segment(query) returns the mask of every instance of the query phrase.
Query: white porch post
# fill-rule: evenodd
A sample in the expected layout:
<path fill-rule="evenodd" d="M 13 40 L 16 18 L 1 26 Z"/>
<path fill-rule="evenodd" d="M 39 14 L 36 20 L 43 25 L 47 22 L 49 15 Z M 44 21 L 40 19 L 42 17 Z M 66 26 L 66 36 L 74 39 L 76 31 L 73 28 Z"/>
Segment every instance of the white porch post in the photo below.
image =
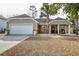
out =
<path fill-rule="evenodd" d="M 49 34 L 51 34 L 51 25 L 49 25 Z"/>
<path fill-rule="evenodd" d="M 65 26 L 65 34 L 67 34 L 67 26 Z"/>
<path fill-rule="evenodd" d="M 70 23 L 68 26 L 68 34 L 70 34 Z"/>
<path fill-rule="evenodd" d="M 58 28 L 58 33 L 59 35 L 59 23 L 57 27 L 58 27 L 57 30 Z"/>

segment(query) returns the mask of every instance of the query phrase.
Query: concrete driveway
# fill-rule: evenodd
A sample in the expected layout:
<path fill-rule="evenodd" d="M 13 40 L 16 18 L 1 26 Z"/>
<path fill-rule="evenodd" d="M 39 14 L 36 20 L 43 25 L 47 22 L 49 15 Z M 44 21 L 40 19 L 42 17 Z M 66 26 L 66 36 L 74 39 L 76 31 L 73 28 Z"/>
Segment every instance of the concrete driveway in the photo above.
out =
<path fill-rule="evenodd" d="M 2 38 L 0 38 L 0 54 L 9 49 L 16 45 L 22 41 L 30 37 L 28 36 L 6 36 Z"/>

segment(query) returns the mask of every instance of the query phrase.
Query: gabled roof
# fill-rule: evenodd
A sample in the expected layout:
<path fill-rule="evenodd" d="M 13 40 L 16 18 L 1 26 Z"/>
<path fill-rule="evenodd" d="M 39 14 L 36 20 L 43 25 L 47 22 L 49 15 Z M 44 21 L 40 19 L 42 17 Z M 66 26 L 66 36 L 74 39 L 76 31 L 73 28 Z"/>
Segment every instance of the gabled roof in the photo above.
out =
<path fill-rule="evenodd" d="M 11 17 L 9 18 L 32 18 L 26 14 L 22 14 L 20 15 L 19 15 Z"/>
<path fill-rule="evenodd" d="M 0 19 L 5 20 L 7 19 L 3 16 L 1 15 L 0 15 Z"/>
<path fill-rule="evenodd" d="M 71 24 L 71 22 L 67 20 L 55 20 L 51 22 L 49 23 L 51 24 Z"/>
<path fill-rule="evenodd" d="M 49 19 L 48 22 L 47 21 L 47 19 L 45 18 L 34 19 L 40 23 L 47 23 L 54 21 L 55 20 L 66 20 L 66 19 L 58 17 L 54 19 Z"/>
<path fill-rule="evenodd" d="M 62 24 L 69 24 L 70 23 L 71 25 L 71 22 L 63 18 L 58 17 L 54 19 L 49 19 L 48 22 L 47 21 L 47 19 L 45 18 L 34 19 L 40 23 L 49 23 L 50 25 L 50 23 L 55 24 L 59 24 L 57 23 Z"/>
<path fill-rule="evenodd" d="M 63 18 L 58 17 L 56 18 L 54 19 L 56 20 L 66 20 Z"/>
<path fill-rule="evenodd" d="M 47 18 L 40 18 L 34 19 L 26 14 L 20 14 L 22 15 L 13 16 L 15 17 L 10 17 L 10 19 L 16 19 L 14 20 L 19 19 L 27 19 L 28 21 L 28 17 L 29 18 L 33 20 L 38 23 L 71 23 L 69 21 L 63 18 L 58 17 L 54 19 L 49 19 L 47 22 Z"/>
<path fill-rule="evenodd" d="M 56 18 L 52 21 L 49 23 L 56 24 L 72 24 L 70 21 L 64 18 L 56 17 L 58 18 Z"/>
<path fill-rule="evenodd" d="M 18 15 L 13 17 L 7 18 L 10 19 L 6 22 L 14 20 L 25 19 L 26 20 L 31 19 L 37 23 L 39 23 L 31 17 L 26 14 L 20 14 L 22 15 Z"/>
<path fill-rule="evenodd" d="M 47 19 L 45 18 L 41 18 L 37 19 L 34 19 L 40 23 L 48 23 L 49 22 L 55 19 L 49 19 L 48 22 L 47 21 Z"/>

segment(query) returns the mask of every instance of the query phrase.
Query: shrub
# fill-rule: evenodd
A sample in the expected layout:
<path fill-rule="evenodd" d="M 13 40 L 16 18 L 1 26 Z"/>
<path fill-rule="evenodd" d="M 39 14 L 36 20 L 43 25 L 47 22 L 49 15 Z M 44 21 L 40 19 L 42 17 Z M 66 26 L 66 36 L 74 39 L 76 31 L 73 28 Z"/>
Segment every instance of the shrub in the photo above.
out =
<path fill-rule="evenodd" d="M 62 30 L 61 28 L 60 33 L 65 34 L 65 30 L 63 28 Z"/>
<path fill-rule="evenodd" d="M 0 33 L 5 33 L 5 29 L 6 28 L 2 29 L 4 28 L 1 28 Z"/>
<path fill-rule="evenodd" d="M 79 29 L 75 29 L 74 28 L 73 33 L 78 35 L 79 33 Z"/>

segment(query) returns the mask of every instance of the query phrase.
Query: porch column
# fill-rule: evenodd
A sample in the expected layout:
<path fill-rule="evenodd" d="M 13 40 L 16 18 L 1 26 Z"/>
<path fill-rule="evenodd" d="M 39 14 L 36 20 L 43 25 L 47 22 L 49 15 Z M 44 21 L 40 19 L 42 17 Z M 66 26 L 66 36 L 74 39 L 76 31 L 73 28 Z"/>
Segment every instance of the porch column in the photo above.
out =
<path fill-rule="evenodd" d="M 10 23 L 6 22 L 6 30 L 5 35 L 8 35 L 9 33 L 9 24 Z"/>
<path fill-rule="evenodd" d="M 51 34 L 51 25 L 49 25 L 49 34 Z"/>
<path fill-rule="evenodd" d="M 58 28 L 58 33 L 59 35 L 59 23 L 57 27 L 58 27 L 57 30 Z"/>
<path fill-rule="evenodd" d="M 67 34 L 67 26 L 65 24 L 65 34 Z"/>
<path fill-rule="evenodd" d="M 68 34 L 70 34 L 70 23 L 68 26 Z"/>

